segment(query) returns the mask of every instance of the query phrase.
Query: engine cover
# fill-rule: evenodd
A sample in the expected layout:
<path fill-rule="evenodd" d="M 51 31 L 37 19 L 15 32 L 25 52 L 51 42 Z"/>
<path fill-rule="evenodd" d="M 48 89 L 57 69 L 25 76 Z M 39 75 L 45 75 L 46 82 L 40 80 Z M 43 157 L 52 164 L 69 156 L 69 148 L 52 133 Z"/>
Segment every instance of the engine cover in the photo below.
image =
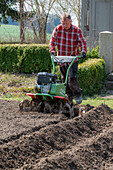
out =
<path fill-rule="evenodd" d="M 39 72 L 37 75 L 37 84 L 46 84 L 54 82 L 54 84 L 57 78 L 57 75 L 45 72 Z"/>
<path fill-rule="evenodd" d="M 50 93 L 50 90 L 51 84 L 46 85 L 42 85 L 36 84 L 35 87 L 35 92 L 38 93 L 46 93 L 46 94 Z"/>
<path fill-rule="evenodd" d="M 65 97 L 66 88 L 64 84 L 51 84 L 51 87 L 50 94 L 54 95 L 59 96 Z"/>

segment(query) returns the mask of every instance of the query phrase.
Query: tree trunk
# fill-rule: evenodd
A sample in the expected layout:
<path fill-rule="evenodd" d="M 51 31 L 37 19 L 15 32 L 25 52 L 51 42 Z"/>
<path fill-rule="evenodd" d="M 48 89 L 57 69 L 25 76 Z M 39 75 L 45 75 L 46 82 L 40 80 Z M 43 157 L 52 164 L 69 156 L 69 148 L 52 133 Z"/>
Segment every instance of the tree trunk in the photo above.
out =
<path fill-rule="evenodd" d="M 23 43 L 25 39 L 24 34 L 24 17 L 23 19 L 24 12 L 24 8 L 23 10 L 24 6 L 24 0 L 20 0 L 20 43 Z"/>

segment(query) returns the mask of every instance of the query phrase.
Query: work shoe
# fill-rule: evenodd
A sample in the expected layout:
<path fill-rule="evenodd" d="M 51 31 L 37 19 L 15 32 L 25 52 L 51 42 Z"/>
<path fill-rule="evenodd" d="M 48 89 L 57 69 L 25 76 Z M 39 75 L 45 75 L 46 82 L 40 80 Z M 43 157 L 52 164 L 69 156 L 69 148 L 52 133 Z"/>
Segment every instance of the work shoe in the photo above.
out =
<path fill-rule="evenodd" d="M 82 102 L 82 96 L 77 97 L 75 98 L 76 102 L 76 104 L 81 104 Z"/>

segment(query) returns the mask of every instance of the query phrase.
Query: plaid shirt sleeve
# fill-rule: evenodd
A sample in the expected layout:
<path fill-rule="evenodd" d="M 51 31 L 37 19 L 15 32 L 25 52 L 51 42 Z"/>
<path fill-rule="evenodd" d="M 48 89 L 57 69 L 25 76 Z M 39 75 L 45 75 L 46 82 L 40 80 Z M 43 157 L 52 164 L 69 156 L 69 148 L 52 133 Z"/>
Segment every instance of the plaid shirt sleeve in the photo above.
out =
<path fill-rule="evenodd" d="M 51 54 L 52 52 L 55 53 L 56 52 L 55 48 L 57 39 L 57 27 L 56 27 L 53 32 L 52 35 L 49 45 L 50 50 Z"/>
<path fill-rule="evenodd" d="M 86 42 L 83 37 L 82 32 L 80 28 L 78 28 L 78 43 L 77 47 L 76 54 L 79 55 L 79 49 L 80 47 L 82 53 L 83 51 L 86 55 L 87 50 L 86 46 Z"/>

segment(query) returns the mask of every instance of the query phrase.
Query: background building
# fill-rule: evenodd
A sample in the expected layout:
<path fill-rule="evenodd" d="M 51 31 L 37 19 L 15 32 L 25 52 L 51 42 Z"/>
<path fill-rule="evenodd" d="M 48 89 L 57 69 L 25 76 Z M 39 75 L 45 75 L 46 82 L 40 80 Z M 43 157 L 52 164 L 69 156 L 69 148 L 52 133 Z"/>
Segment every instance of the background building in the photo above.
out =
<path fill-rule="evenodd" d="M 105 31 L 109 31 L 113 32 L 113 0 L 82 0 L 82 4 L 81 19 L 81 28 L 85 37 L 86 37 L 87 42 L 88 46 L 92 49 L 94 47 L 98 45 L 99 36 L 99 32 Z"/>

